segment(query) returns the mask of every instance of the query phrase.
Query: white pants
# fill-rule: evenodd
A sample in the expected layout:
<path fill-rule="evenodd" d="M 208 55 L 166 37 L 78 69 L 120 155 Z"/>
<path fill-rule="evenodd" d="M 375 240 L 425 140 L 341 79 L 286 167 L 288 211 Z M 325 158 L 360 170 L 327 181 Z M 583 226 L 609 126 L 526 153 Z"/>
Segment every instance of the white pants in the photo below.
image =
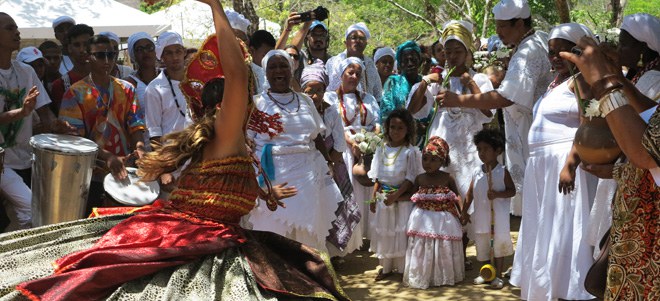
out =
<path fill-rule="evenodd" d="M 32 194 L 30 188 L 24 183 L 22 178 L 12 169 L 4 166 L 0 182 L 0 189 L 4 192 L 5 200 L 5 209 L 10 220 L 10 223 L 5 230 L 10 231 L 25 229 L 32 227 L 31 214 L 31 204 Z"/>

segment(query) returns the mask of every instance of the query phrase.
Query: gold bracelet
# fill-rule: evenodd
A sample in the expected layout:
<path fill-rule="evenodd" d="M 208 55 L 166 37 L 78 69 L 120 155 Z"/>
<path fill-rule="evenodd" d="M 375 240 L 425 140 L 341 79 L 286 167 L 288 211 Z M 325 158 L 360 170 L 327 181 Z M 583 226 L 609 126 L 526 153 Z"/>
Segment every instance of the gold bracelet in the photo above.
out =
<path fill-rule="evenodd" d="M 629 104 L 623 93 L 621 89 L 616 89 L 601 97 L 599 101 L 599 108 L 603 117 L 605 117 L 610 113 L 615 110 L 625 105 Z"/>

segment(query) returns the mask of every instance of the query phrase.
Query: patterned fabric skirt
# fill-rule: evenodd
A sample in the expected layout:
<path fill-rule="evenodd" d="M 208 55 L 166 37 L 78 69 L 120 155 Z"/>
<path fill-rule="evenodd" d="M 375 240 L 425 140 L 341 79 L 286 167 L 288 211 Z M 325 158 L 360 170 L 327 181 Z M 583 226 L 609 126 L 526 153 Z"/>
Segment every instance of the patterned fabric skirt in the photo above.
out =
<path fill-rule="evenodd" d="M 277 300 L 293 298 L 331 300 L 349 300 L 340 287 L 327 257 L 308 247 L 269 232 L 237 230 L 237 239 L 230 237 L 235 234 L 223 232 L 222 237 L 211 252 L 201 245 L 181 243 L 185 239 L 173 239 L 169 247 L 148 246 L 150 234 L 161 230 L 145 228 L 140 222 L 162 215 L 164 219 L 176 220 L 174 216 L 158 213 L 113 215 L 58 224 L 4 234 L 0 238 L 0 300 L 23 300 L 27 298 L 21 292 L 35 300 L 39 297 L 45 300 L 95 300 L 99 299 L 112 300 Z M 130 242 L 124 242 L 116 235 L 104 235 L 110 232 L 120 232 L 127 221 L 142 228 L 134 228 Z M 187 227 L 185 220 L 166 230 L 167 235 Z M 142 273 L 152 265 L 158 266 L 153 272 Z M 131 245 L 130 249 L 124 246 L 113 248 L 113 243 Z M 157 242 L 164 245 L 171 237 L 167 236 Z M 168 228 L 164 223 L 152 223 L 158 228 Z M 111 243 L 100 249 L 99 244 L 110 239 Z M 146 237 L 143 241 L 134 238 L 140 236 Z M 188 228 L 194 230 L 198 223 Z M 70 286 L 76 286 L 76 290 L 70 290 Z"/>

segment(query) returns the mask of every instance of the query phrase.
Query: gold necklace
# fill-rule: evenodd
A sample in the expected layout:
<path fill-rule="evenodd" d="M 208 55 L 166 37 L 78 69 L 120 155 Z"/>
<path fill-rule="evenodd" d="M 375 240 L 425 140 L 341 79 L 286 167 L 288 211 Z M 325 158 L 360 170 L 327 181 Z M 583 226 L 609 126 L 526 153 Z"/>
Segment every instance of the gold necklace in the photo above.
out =
<path fill-rule="evenodd" d="M 386 155 L 385 151 L 386 147 L 383 148 L 383 162 L 384 166 L 392 166 L 394 165 L 404 146 L 402 144 L 402 147 L 401 145 L 395 154 L 395 155 L 391 157 Z M 388 161 L 389 159 L 389 163 Z"/>

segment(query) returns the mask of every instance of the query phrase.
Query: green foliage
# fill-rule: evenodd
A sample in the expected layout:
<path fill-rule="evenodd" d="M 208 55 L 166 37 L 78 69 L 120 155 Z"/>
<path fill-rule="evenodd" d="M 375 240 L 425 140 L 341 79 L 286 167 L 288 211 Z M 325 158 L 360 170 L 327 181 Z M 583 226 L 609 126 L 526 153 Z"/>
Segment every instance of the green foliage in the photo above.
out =
<path fill-rule="evenodd" d="M 181 2 L 183 0 L 161 0 L 151 5 L 148 5 L 145 1 L 141 1 L 139 9 L 144 12 L 151 14 L 157 12 L 177 3 Z"/>
<path fill-rule="evenodd" d="M 643 12 L 648 13 L 657 17 L 660 16 L 660 0 L 629 0 L 624 10 L 624 16 L 626 15 Z"/>

